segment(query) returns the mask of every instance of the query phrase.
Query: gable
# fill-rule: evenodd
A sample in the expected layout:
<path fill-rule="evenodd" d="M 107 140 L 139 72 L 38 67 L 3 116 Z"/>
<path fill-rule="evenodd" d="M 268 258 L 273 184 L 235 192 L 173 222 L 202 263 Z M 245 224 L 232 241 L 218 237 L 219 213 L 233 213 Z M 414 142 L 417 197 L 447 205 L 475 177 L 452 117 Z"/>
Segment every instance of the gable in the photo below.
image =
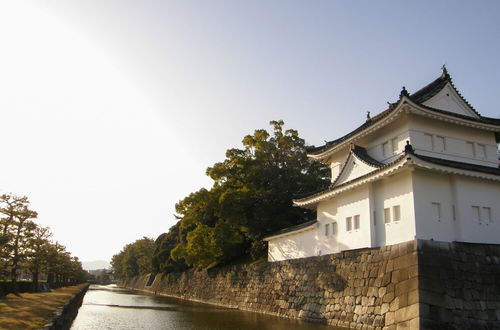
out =
<path fill-rule="evenodd" d="M 355 179 L 371 172 L 379 168 L 373 165 L 368 164 L 362 160 L 353 153 L 351 152 L 348 157 L 339 175 L 333 184 L 336 186 L 341 184 Z"/>
<path fill-rule="evenodd" d="M 421 104 L 433 108 L 447 111 L 459 114 L 476 118 L 480 117 L 467 105 L 449 82 L 437 93 Z"/>

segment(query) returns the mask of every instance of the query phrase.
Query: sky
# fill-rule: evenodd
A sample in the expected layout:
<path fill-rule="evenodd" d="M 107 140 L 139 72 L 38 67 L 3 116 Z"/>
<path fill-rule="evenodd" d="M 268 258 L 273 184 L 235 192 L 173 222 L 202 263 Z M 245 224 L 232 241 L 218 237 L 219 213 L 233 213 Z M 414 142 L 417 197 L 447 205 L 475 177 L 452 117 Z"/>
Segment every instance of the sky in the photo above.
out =
<path fill-rule="evenodd" d="M 205 174 L 206 168 L 224 159 L 227 148 L 241 147 L 241 138 L 259 128 L 270 128 L 269 121 L 283 119 L 287 127 L 295 129 L 310 145 L 318 145 L 346 134 L 365 120 L 367 111 L 376 114 L 386 109 L 387 103 L 396 101 L 403 85 L 412 93 L 439 76 L 442 65 L 446 65 L 459 92 L 484 116 L 500 118 L 500 109 L 494 98 L 500 93 L 500 1 L 283 1 L 215 1 L 93 0 L 5 1 L 0 3 L 0 192 L 29 196 L 31 207 L 39 213 L 37 223 L 51 228 L 55 239 L 81 260 L 109 260 L 127 244 L 145 236 L 155 238 L 175 223 L 175 204 L 190 193 L 213 184 Z"/>

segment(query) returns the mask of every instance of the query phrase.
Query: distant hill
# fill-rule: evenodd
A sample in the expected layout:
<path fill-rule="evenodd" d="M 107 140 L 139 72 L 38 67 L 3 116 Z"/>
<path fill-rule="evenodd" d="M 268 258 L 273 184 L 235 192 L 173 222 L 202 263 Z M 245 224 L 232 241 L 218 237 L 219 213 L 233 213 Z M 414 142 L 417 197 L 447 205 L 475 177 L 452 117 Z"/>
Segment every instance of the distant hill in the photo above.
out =
<path fill-rule="evenodd" d="M 82 264 L 83 269 L 88 270 L 92 270 L 101 269 L 110 268 L 110 266 L 109 262 L 102 260 L 96 260 L 94 261 L 83 261 Z"/>

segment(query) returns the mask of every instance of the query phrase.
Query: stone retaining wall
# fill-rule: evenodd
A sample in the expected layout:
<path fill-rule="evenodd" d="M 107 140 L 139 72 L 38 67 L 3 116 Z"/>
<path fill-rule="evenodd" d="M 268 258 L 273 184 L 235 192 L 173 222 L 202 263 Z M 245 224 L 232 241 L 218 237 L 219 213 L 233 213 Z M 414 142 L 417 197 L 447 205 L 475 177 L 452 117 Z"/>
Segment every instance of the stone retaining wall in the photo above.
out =
<path fill-rule="evenodd" d="M 79 292 L 71 298 L 71 300 L 57 311 L 52 319 L 48 321 L 48 324 L 44 328 L 44 330 L 67 330 L 71 328 L 72 323 L 76 317 L 79 309 L 82 304 L 85 295 L 88 289 L 89 285 L 87 285 Z"/>
<path fill-rule="evenodd" d="M 182 273 L 159 275 L 152 282 L 148 276 L 120 283 L 124 287 L 146 291 L 151 293 L 274 315 L 324 323 L 337 326 L 362 329 L 431 328 L 453 328 L 466 326 L 473 328 L 500 328 L 500 246 L 432 242 L 419 240 L 385 247 L 354 250 L 323 256 L 254 265 L 231 266 L 207 271 L 189 271 Z"/>

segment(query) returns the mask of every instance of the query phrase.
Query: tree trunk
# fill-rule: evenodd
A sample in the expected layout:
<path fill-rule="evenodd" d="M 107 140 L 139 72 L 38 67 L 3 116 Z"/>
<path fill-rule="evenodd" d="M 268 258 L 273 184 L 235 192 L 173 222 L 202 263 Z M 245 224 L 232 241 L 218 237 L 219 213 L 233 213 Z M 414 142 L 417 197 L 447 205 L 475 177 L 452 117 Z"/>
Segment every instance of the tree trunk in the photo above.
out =
<path fill-rule="evenodd" d="M 39 292 L 39 273 L 37 272 L 33 272 L 32 275 L 32 291 L 35 292 Z"/>
<path fill-rule="evenodd" d="M 11 272 L 11 279 L 12 293 L 16 294 L 17 296 L 18 292 L 17 277 L 17 264 L 16 267 L 12 267 Z"/>

